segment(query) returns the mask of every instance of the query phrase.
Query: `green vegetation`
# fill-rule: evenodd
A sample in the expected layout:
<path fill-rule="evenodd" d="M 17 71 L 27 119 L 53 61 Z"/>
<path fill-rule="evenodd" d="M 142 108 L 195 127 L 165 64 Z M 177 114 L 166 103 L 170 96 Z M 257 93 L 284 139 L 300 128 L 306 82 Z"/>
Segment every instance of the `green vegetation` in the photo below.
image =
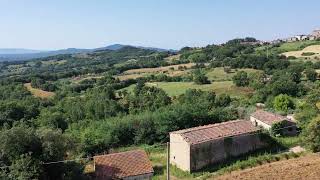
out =
<path fill-rule="evenodd" d="M 318 74 L 317 73 L 314 69 L 309 68 L 305 70 L 305 74 L 307 78 L 307 79 L 313 82 L 315 82 L 317 79 Z"/>
<path fill-rule="evenodd" d="M 293 42 L 285 43 L 281 44 L 278 48 L 279 51 L 281 52 L 296 51 L 301 50 L 308 46 L 313 45 L 319 45 L 320 43 L 320 41 L 295 41 L 297 42 Z"/>
<path fill-rule="evenodd" d="M 202 72 L 200 71 L 202 70 L 198 69 L 194 71 L 193 74 L 193 81 L 196 82 L 194 83 L 199 85 L 204 84 L 210 84 L 210 81 L 209 81 L 207 76 Z"/>
<path fill-rule="evenodd" d="M 210 81 L 216 81 L 214 82 L 221 81 L 232 81 L 232 77 L 239 71 L 243 71 L 248 73 L 249 74 L 257 72 L 261 72 L 259 70 L 247 68 L 237 69 L 230 69 L 230 70 L 226 72 L 224 69 L 224 68 L 219 67 L 217 68 L 208 69 L 206 75 Z"/>
<path fill-rule="evenodd" d="M 235 74 L 237 75 L 234 75 L 232 79 L 233 79 L 234 84 L 237 86 L 248 86 L 249 84 L 249 78 L 247 73 L 243 71 L 240 71 Z"/>
<path fill-rule="evenodd" d="M 305 135 L 305 139 L 304 139 L 307 146 L 314 152 L 319 152 L 320 150 L 320 118 L 318 117 L 316 118 L 314 118 L 308 125 L 306 129 Z"/>
<path fill-rule="evenodd" d="M 238 88 L 234 85 L 233 85 L 232 81 L 223 81 L 221 82 L 212 82 L 211 84 L 199 85 L 195 84 L 191 82 L 158 82 L 148 83 L 145 85 L 151 86 L 155 86 L 162 89 L 170 96 L 177 96 L 182 94 L 186 92 L 186 90 L 191 89 L 199 89 L 205 91 L 213 91 L 218 94 L 226 93 L 231 95 L 234 96 L 244 96 L 249 94 L 253 91 L 249 88 Z M 132 90 L 135 86 L 136 85 L 132 85 L 125 89 L 129 92 L 132 92 Z"/>
<path fill-rule="evenodd" d="M 289 96 L 285 94 L 281 94 L 277 96 L 274 99 L 273 105 L 275 110 L 281 112 L 287 113 L 290 110 L 294 109 L 295 107 L 294 103 L 290 96 Z"/>

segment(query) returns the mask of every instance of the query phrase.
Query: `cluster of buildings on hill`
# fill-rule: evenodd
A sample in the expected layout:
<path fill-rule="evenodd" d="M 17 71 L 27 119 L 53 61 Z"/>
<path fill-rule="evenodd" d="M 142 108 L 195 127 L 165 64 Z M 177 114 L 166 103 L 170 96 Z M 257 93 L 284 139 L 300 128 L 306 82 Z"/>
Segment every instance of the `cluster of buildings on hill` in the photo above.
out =
<path fill-rule="evenodd" d="M 271 41 L 270 44 L 277 44 L 283 42 L 293 42 L 298 41 L 311 40 L 315 40 L 320 39 L 320 28 L 319 30 L 315 30 L 310 34 L 306 35 L 302 34 L 303 35 L 298 35 L 291 37 L 283 39 L 279 39 Z"/>
<path fill-rule="evenodd" d="M 293 42 L 300 41 L 311 40 L 315 40 L 320 39 L 320 28 L 319 30 L 315 30 L 311 33 L 307 35 L 302 34 L 300 35 L 296 35 L 292 37 L 282 39 L 278 39 L 270 41 L 262 41 L 258 40 L 254 41 L 245 41 L 240 43 L 240 44 L 249 45 L 257 45 L 274 44 L 278 44 L 284 42 Z"/>
<path fill-rule="evenodd" d="M 176 131 L 170 133 L 170 163 L 185 171 L 192 172 L 203 168 L 209 165 L 223 162 L 229 158 L 234 157 L 251 152 L 264 147 L 269 145 L 261 135 L 261 129 L 270 130 L 273 124 L 280 122 L 284 122 L 285 126 L 281 129 L 285 135 L 295 135 L 297 131 L 295 123 L 292 118 L 283 116 L 262 110 L 258 110 L 252 113 L 249 120 L 236 120 L 202 126 Z M 134 150 L 125 152 L 103 155 L 94 157 L 94 179 L 117 179 L 134 180 L 151 179 L 154 172 L 152 165 L 145 151 L 141 150 Z"/>

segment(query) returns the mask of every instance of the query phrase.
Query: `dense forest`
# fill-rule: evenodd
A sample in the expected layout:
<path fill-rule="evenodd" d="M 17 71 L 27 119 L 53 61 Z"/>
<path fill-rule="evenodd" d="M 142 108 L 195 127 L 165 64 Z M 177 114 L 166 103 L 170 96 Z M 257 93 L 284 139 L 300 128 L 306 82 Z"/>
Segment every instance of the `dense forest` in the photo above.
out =
<path fill-rule="evenodd" d="M 132 47 L 125 47 L 119 50 L 104 50 L 72 55 L 60 55 L 20 62 L 0 62 L 0 164 L 2 168 L 0 176 L 7 179 L 77 179 L 86 178 L 82 171 L 86 160 L 61 163 L 49 163 L 63 160 L 92 157 L 94 155 L 110 151 L 115 148 L 145 144 L 149 145 L 167 142 L 169 132 L 181 129 L 242 118 L 246 118 L 255 108 L 256 103 L 264 103 L 268 109 L 283 114 L 294 114 L 301 129 L 301 138 L 305 146 L 314 151 L 320 151 L 320 124 L 319 111 L 320 93 L 317 69 L 320 69 L 320 62 L 303 61 L 293 60 L 280 54 L 279 45 L 263 45 L 257 44 L 254 38 L 231 40 L 221 45 L 209 45 L 205 47 L 185 47 L 176 53 L 170 52 L 160 52 Z M 234 74 L 230 80 L 236 89 L 247 88 L 252 92 L 242 96 L 235 96 L 227 92 L 221 93 L 199 89 L 188 89 L 180 95 L 171 96 L 162 88 L 150 85 L 155 82 L 187 82 L 202 87 L 219 81 L 209 79 L 206 72 L 222 67 L 225 74 L 230 74 L 232 70 Z M 164 67 L 178 65 L 179 71 L 187 73 L 172 76 L 167 73 L 155 73 L 144 76 L 119 80 L 120 76 L 129 70 L 147 68 Z M 53 92 L 54 96 L 47 98 L 40 98 L 25 87 L 25 83 L 31 83 L 32 88 Z M 247 72 L 242 69 L 251 69 L 255 72 Z M 192 63 L 192 67 L 185 67 L 187 63 Z M 166 71 L 174 71 L 173 67 Z M 270 50 L 266 51 L 267 46 Z"/>

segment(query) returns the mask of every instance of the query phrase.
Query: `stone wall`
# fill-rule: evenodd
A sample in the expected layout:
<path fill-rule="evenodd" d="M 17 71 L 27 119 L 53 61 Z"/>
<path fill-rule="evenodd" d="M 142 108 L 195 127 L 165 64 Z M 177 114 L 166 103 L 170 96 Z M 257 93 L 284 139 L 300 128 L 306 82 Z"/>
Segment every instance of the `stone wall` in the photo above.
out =
<path fill-rule="evenodd" d="M 268 144 L 261 142 L 259 134 L 254 134 L 252 135 L 248 134 L 244 135 L 223 138 L 202 143 L 191 146 L 190 151 L 191 158 L 190 165 L 190 171 L 198 170 L 212 164 L 214 164 L 225 161 L 226 159 L 244 154 L 266 146 Z"/>

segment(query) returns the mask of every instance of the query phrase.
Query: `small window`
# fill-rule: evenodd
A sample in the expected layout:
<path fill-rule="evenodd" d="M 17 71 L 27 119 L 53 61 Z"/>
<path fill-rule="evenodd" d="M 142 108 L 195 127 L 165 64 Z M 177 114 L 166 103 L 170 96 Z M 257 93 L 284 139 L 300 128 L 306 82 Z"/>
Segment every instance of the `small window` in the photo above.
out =
<path fill-rule="evenodd" d="M 288 131 L 292 131 L 293 130 L 291 126 L 290 128 L 289 126 Z"/>
<path fill-rule="evenodd" d="M 172 158 L 175 159 L 175 156 Z"/>

